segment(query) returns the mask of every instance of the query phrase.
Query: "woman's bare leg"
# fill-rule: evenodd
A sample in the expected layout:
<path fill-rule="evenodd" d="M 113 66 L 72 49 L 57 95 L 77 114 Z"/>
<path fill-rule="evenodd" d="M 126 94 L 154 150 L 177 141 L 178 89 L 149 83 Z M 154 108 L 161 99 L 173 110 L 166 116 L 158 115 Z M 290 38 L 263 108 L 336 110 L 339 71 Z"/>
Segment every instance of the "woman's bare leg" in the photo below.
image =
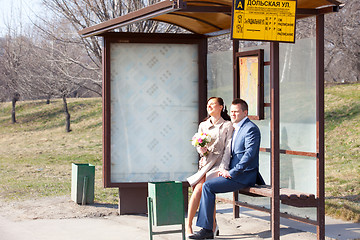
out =
<path fill-rule="evenodd" d="M 193 234 L 192 225 L 193 220 L 195 216 L 197 209 L 198 209 L 201 197 L 202 190 L 202 186 L 205 181 L 205 177 L 203 177 L 193 188 L 193 192 L 190 199 L 188 209 L 188 222 L 186 230 L 187 235 L 188 234 Z"/>

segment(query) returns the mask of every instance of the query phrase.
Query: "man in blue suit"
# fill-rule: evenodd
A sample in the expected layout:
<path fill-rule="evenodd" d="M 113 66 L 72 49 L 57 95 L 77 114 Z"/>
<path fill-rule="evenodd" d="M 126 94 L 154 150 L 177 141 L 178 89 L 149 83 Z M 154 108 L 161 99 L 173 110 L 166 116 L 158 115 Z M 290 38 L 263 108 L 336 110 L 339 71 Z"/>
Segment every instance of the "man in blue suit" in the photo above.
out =
<path fill-rule="evenodd" d="M 230 109 L 230 115 L 234 128 L 234 133 L 232 139 L 232 144 L 230 164 L 229 169 L 224 169 L 219 172 L 219 177 L 207 181 L 203 184 L 202 195 L 200 202 L 200 206 L 196 225 L 202 228 L 200 231 L 193 235 L 189 236 L 190 239 L 213 239 L 214 235 L 213 230 L 213 220 L 215 203 L 216 193 L 220 193 L 231 192 L 257 184 L 265 184 L 259 172 L 259 158 L 260 136 L 260 130 L 253 122 L 248 119 L 248 106 L 246 102 L 241 99 L 234 99 Z"/>

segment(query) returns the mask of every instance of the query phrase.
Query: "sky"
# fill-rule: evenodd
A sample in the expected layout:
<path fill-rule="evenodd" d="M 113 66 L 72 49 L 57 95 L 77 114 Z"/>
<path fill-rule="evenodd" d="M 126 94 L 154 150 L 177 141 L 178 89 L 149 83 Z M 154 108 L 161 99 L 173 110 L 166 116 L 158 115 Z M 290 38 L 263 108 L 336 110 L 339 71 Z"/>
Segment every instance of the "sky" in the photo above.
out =
<path fill-rule="evenodd" d="M 16 24 L 21 18 L 21 20 L 24 24 L 30 23 L 29 17 L 33 17 L 34 15 L 33 11 L 34 12 L 40 12 L 41 10 L 41 0 L 0 0 L 0 33 L 1 35 L 5 32 L 6 28 L 6 24 L 12 23 L 10 24 L 12 25 Z M 16 21 L 17 22 L 13 22 L 11 21 Z"/>

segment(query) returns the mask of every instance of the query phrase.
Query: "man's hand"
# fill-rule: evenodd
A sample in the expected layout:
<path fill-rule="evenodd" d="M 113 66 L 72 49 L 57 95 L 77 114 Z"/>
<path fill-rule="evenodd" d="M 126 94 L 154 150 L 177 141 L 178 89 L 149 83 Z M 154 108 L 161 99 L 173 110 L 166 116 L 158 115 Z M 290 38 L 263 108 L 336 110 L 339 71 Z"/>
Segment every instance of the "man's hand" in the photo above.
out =
<path fill-rule="evenodd" d="M 229 171 L 225 170 L 220 170 L 219 172 L 219 176 L 223 176 L 222 177 L 231 179 L 231 174 L 230 176 Z"/>

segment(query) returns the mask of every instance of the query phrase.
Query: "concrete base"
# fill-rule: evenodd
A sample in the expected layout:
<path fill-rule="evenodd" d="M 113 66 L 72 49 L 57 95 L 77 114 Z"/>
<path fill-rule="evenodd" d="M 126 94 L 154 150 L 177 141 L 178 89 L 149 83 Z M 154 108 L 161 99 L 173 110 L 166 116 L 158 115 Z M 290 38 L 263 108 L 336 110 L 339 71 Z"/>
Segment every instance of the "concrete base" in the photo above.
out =
<path fill-rule="evenodd" d="M 131 214 L 143 214 L 147 213 L 147 204 L 146 199 L 148 195 L 148 191 L 147 186 L 146 187 L 128 188 L 119 188 L 119 213 L 120 215 Z"/>
<path fill-rule="evenodd" d="M 134 188 L 119 188 L 119 213 L 120 215 L 131 214 L 147 214 L 147 203 L 148 189 L 147 185 L 145 186 L 141 186 Z M 188 206 L 188 188 L 187 186 L 183 186 L 184 206 L 185 212 L 187 212 Z"/>

